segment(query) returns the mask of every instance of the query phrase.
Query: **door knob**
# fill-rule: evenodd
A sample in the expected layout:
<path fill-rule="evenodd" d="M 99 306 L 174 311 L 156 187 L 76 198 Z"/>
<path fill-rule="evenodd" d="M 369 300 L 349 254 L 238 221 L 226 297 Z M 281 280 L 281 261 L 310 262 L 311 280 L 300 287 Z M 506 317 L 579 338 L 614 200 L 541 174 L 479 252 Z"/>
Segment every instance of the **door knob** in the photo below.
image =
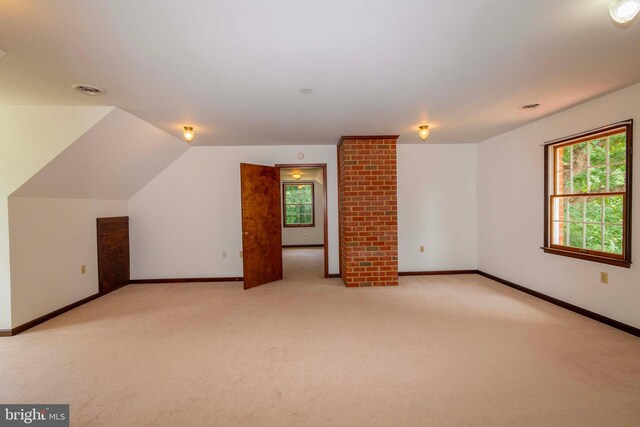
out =
<path fill-rule="evenodd" d="M 246 231 L 241 234 L 245 235 L 249 235 L 250 233 Z"/>

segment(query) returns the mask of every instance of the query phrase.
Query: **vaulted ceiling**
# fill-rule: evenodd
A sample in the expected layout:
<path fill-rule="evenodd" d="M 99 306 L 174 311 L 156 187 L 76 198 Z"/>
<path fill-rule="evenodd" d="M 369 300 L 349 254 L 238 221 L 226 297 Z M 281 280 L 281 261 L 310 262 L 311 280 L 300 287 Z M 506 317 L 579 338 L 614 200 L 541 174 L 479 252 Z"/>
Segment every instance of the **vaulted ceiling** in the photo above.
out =
<path fill-rule="evenodd" d="M 613 24 L 607 13 L 608 0 L 465 1 L 419 0 L 333 0 L 311 1 L 287 0 L 255 1 L 221 0 L 5 0 L 0 3 L 0 49 L 8 53 L 0 59 L 0 104 L 91 105 L 115 105 L 178 137 L 183 124 L 196 126 L 195 145 L 334 144 L 342 134 L 400 134 L 399 143 L 417 143 L 417 125 L 432 124 L 431 143 L 468 143 L 477 142 L 597 96 L 640 81 L 640 21 L 624 27 Z M 88 97 L 71 90 L 72 83 L 92 83 L 108 91 L 103 97 Z M 527 103 L 541 103 L 543 107 L 526 113 L 518 108 Z M 302 88 L 314 89 L 312 95 L 299 93 Z"/>

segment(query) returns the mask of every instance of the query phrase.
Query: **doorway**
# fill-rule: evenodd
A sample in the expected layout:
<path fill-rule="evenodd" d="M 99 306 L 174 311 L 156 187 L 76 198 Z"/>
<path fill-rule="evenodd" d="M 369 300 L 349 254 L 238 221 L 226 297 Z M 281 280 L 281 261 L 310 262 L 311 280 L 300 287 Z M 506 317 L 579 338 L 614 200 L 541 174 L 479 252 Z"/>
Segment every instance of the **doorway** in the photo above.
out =
<path fill-rule="evenodd" d="M 326 164 L 286 164 L 270 166 L 240 163 L 243 264 L 243 287 L 248 289 L 283 279 L 283 252 L 282 237 L 285 220 L 294 227 L 302 225 L 315 227 L 320 234 L 323 247 L 318 249 L 321 255 L 318 265 L 325 267 L 316 269 L 324 274 L 317 275 L 328 279 L 328 247 L 327 242 L 328 228 L 327 215 Z M 317 187 L 318 203 L 313 203 L 316 194 L 315 187 L 307 188 L 307 191 L 314 191 L 314 197 L 298 197 L 289 203 L 282 195 L 283 185 L 281 176 L 282 169 L 295 169 L 298 173 L 290 172 L 294 184 L 291 190 L 302 190 L 303 184 L 302 177 L 307 177 L 311 183 L 315 181 L 324 185 Z M 290 209 L 287 216 L 287 205 L 295 205 L 297 210 Z M 308 208 L 310 200 L 313 204 L 310 212 Z M 318 169 L 313 176 L 312 169 Z"/>
<path fill-rule="evenodd" d="M 307 164 L 276 164 L 280 171 L 282 202 L 282 235 L 283 257 L 303 268 L 313 268 L 320 254 L 323 258 L 321 272 L 324 278 L 328 278 L 328 229 L 327 206 L 327 169 L 325 163 Z"/>

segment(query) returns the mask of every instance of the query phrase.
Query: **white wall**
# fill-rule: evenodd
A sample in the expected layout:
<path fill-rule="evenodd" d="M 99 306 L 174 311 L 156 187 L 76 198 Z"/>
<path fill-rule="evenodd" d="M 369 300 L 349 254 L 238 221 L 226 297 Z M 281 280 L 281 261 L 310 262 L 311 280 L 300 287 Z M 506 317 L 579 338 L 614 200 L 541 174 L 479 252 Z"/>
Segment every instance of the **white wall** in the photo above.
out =
<path fill-rule="evenodd" d="M 110 107 L 56 107 L 34 106 L 0 106 L 0 329 L 11 329 L 11 295 L 8 211 L 8 196 L 114 108 Z"/>
<path fill-rule="evenodd" d="M 282 245 L 316 245 L 323 244 L 324 238 L 324 220 L 323 187 L 320 183 L 314 180 L 313 182 L 314 188 L 314 210 L 315 225 L 312 227 L 282 227 Z M 297 181 L 288 181 L 284 180 L 281 182 L 291 182 L 295 183 Z"/>
<path fill-rule="evenodd" d="M 414 145 L 398 145 L 397 151 L 398 165 L 398 213 L 399 243 L 399 271 L 423 271 L 469 269 L 477 269 L 477 235 L 476 212 L 477 207 L 476 190 L 476 144 L 450 144 L 432 145 L 428 144 Z M 419 253 L 420 246 L 425 246 L 425 253 Z"/>
<path fill-rule="evenodd" d="M 336 146 L 322 146 L 222 147 L 194 146 L 129 200 L 132 275 L 133 279 L 183 277 L 229 277 L 242 276 L 242 261 L 238 254 L 242 249 L 241 229 L 240 162 L 269 165 L 288 163 L 327 163 L 329 269 L 330 273 L 337 273 L 338 269 L 336 151 Z M 304 152 L 304 161 L 297 160 L 297 152 Z"/>
<path fill-rule="evenodd" d="M 633 266 L 629 269 L 543 253 L 543 205 L 544 201 L 543 180 L 543 150 L 540 143 L 630 118 L 635 119 L 634 139 L 640 142 L 640 83 L 480 143 L 478 149 L 478 257 L 480 270 L 636 327 L 640 327 L 640 257 L 640 197 L 634 196 L 633 215 Z M 633 158 L 635 177 L 640 176 L 640 150 L 636 150 Z M 600 272 L 609 272 L 609 285 L 599 284 Z"/>
<path fill-rule="evenodd" d="M 12 300 L 12 323 L 15 327 L 62 307 L 94 294 L 98 291 L 96 217 L 127 216 L 127 201 L 33 198 L 9 197 Z M 81 275 L 81 265 L 86 265 L 86 273 Z"/>
<path fill-rule="evenodd" d="M 209 277 L 242 276 L 242 262 L 238 254 L 242 250 L 239 163 L 244 162 L 271 165 L 278 163 L 298 163 L 296 153 L 305 152 L 305 163 L 328 163 L 329 273 L 338 273 L 337 223 L 336 146 L 218 147 L 195 147 L 191 149 L 129 200 L 132 262 L 132 278 Z M 399 262 L 401 271 L 415 271 L 476 268 L 476 206 L 476 145 L 430 145 L 402 145 L 398 146 L 399 216 Z M 425 253 L 419 253 L 419 245 L 425 245 Z"/>

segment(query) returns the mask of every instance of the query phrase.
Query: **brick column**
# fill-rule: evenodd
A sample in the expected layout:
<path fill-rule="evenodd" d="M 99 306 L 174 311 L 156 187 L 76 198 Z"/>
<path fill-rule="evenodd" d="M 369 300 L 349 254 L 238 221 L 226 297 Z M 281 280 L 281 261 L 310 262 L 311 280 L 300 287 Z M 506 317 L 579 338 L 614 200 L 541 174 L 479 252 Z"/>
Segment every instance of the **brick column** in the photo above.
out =
<path fill-rule="evenodd" d="M 342 136 L 338 146 L 338 175 L 340 267 L 342 279 L 347 287 L 378 286 L 398 286 L 397 237 L 397 189 L 396 142 L 398 135 L 392 136 Z"/>

